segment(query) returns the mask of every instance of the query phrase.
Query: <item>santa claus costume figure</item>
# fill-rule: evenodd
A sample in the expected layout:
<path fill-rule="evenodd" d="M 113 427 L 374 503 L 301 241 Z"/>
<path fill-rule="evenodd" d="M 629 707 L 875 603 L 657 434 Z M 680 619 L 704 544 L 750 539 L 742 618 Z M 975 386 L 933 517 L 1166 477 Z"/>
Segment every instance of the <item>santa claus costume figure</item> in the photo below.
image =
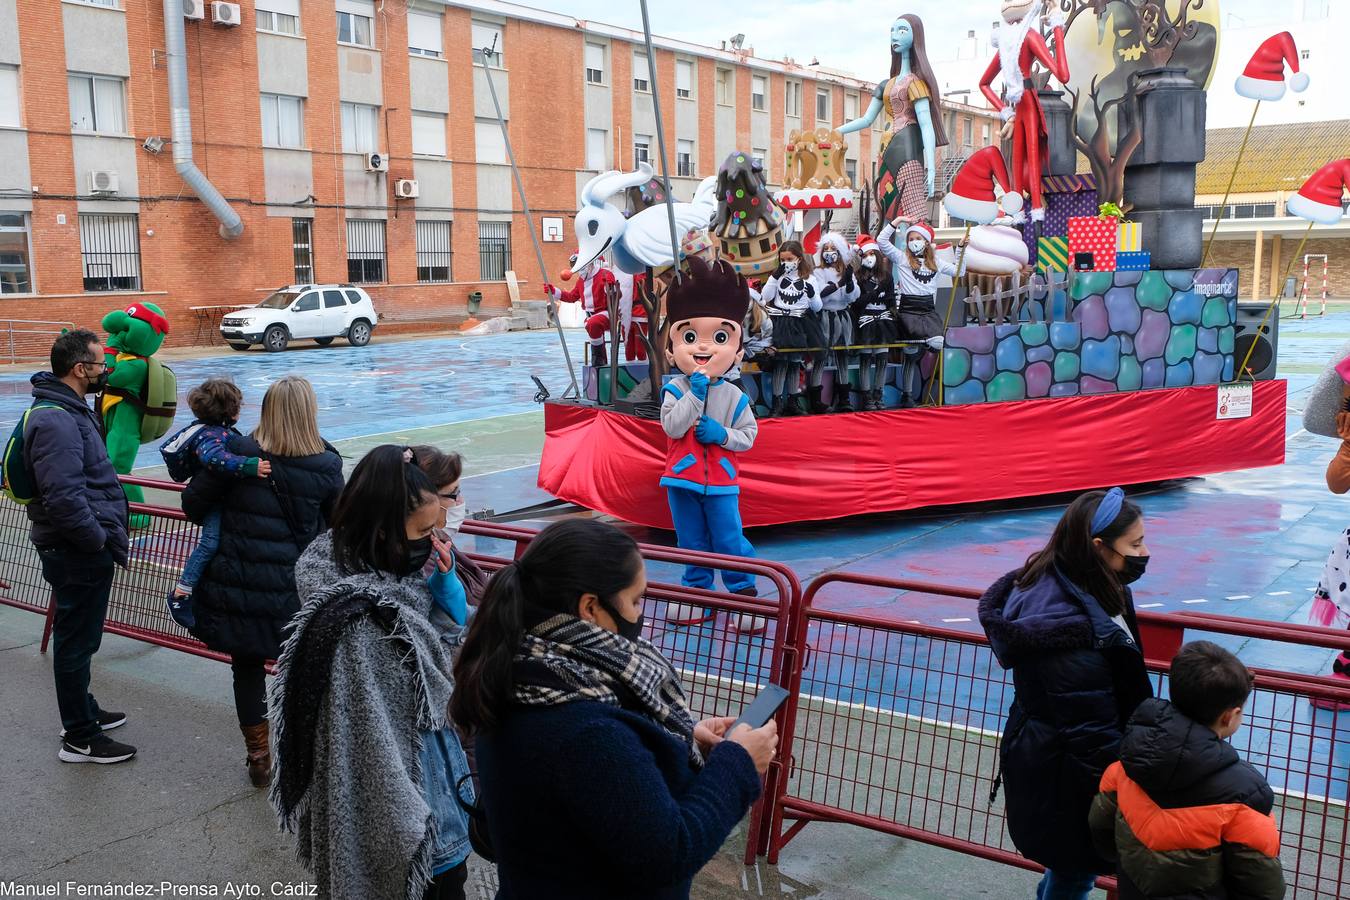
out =
<path fill-rule="evenodd" d="M 1060 83 L 1067 83 L 1070 77 L 1063 18 L 1056 7 L 1044 16 L 1044 24 L 1052 28 L 1053 52 L 1038 29 L 1042 22 L 1043 3 L 1038 0 L 1002 0 L 1002 23 L 993 35 L 999 52 L 987 69 L 980 83 L 981 90 L 1005 123 L 1001 133 L 1003 139 L 1012 138 L 1014 191 L 1030 194 L 1032 222 L 1042 222 L 1045 215 L 1042 188 L 1042 174 L 1048 162 L 1048 134 L 1045 116 L 1031 78 L 1034 64 L 1040 61 Z M 1002 74 L 1006 97 L 1001 97 L 992 88 L 993 80 Z"/>
<path fill-rule="evenodd" d="M 587 316 L 584 325 L 589 339 L 592 365 L 598 367 L 607 365 L 606 344 L 610 325 L 607 293 L 609 286 L 618 284 L 616 273 L 600 256 L 575 273 L 570 266 L 575 264 L 577 257 L 574 253 L 570 259 L 569 267 L 560 273 L 561 280 L 566 282 L 577 276 L 576 284 L 565 292 L 551 283 L 545 283 L 544 290 L 556 302 L 580 303 Z"/>

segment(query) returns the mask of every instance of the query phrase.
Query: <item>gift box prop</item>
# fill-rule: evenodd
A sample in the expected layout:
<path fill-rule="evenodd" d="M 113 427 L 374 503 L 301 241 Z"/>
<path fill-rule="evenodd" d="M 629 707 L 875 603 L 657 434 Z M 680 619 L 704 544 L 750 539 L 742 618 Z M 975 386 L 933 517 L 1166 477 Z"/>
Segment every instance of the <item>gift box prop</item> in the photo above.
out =
<path fill-rule="evenodd" d="M 1142 248 L 1141 228 L 1140 223 L 1122 220 L 1119 224 L 1117 249 L 1117 253 L 1128 252 L 1139 252 Z"/>
<path fill-rule="evenodd" d="M 1046 207 L 1046 217 L 1041 228 L 1040 237 L 1068 238 L 1068 223 L 1071 218 L 1096 215 L 1099 208 L 1098 194 L 1095 178 L 1090 174 L 1074 175 L 1054 175 L 1043 177 L 1042 184 Z M 1033 223 L 1029 221 L 1021 226 L 1030 255 L 1034 259 L 1038 250 Z"/>
<path fill-rule="evenodd" d="M 1149 271 L 1151 255 L 1148 251 L 1130 251 L 1128 252 L 1118 252 L 1116 256 L 1116 271 Z"/>
<path fill-rule="evenodd" d="M 1042 272 L 1065 272 L 1069 270 L 1069 250 L 1067 237 L 1043 237 L 1038 240 L 1037 258 L 1037 269 Z"/>
<path fill-rule="evenodd" d="M 1094 215 L 1074 217 L 1068 220 L 1068 253 L 1071 266 L 1077 271 L 1108 272 L 1115 270 L 1119 231 L 1118 220 L 1114 218 L 1102 218 Z"/>

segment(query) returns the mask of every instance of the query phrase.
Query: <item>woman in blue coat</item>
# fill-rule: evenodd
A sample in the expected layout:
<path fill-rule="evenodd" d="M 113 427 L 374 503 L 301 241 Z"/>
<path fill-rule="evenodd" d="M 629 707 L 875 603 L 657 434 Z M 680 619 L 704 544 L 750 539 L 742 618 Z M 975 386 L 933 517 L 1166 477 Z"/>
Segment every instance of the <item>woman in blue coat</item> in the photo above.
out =
<path fill-rule="evenodd" d="M 1145 667 L 1129 584 L 1143 575 L 1149 559 L 1141 510 L 1115 488 L 1083 494 L 1068 507 L 1045 548 L 1030 557 L 1025 566 L 1004 576 L 980 599 L 979 616 L 1000 665 L 1012 671 L 1015 693 L 1001 745 L 1001 773 L 1010 835 L 1021 854 L 1048 868 L 1035 894 L 1038 900 L 1080 900 L 1087 897 L 1097 876 L 1114 869 L 1094 851 L 1087 826 L 1089 808 L 1105 768 L 1118 759 L 1123 727 L 1137 706 L 1154 693 Z"/>

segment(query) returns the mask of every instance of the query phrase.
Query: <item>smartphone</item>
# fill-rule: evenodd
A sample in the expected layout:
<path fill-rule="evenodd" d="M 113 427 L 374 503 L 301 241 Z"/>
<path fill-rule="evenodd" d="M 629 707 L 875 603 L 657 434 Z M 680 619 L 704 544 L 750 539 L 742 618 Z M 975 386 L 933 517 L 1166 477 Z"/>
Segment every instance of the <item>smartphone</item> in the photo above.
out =
<path fill-rule="evenodd" d="M 754 730 L 768 723 L 790 695 L 787 690 L 779 686 L 771 684 L 764 688 L 751 704 L 742 713 L 725 733 L 729 735 L 741 725 L 748 725 Z"/>

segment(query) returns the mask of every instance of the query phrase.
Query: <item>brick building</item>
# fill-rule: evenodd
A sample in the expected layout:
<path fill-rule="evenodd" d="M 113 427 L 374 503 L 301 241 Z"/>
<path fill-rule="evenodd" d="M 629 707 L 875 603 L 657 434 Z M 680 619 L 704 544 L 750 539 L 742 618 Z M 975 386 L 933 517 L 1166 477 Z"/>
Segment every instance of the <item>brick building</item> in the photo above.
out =
<path fill-rule="evenodd" d="M 538 229 L 545 218 L 562 220 L 562 240 L 544 243 L 546 268 L 554 274 L 566 264 L 578 189 L 596 171 L 648 159 L 659 169 L 652 87 L 658 86 L 676 193 L 683 198 L 735 148 L 762 155 L 774 182 L 782 177 L 785 136 L 796 128 L 838 125 L 865 109 L 873 85 L 812 66 L 755 58 L 751 49 L 706 47 L 657 37 L 650 62 L 637 32 L 507 3 L 355 0 L 244 0 L 238 7 L 204 0 L 0 0 L 0 318 L 95 323 L 105 311 L 140 298 L 162 305 L 176 324 L 172 342 L 187 343 L 204 334 L 191 307 L 254 302 L 279 285 L 304 281 L 365 283 L 388 320 L 393 322 L 463 315 L 469 291 L 482 290 L 487 313 L 508 307 L 504 271 L 516 271 L 526 298 L 539 296 L 539 275 L 485 78 L 491 69 Z M 194 162 L 242 219 L 242 234 L 223 240 L 217 219 L 183 182 L 173 160 L 164 9 L 187 9 L 185 51 Z M 880 122 L 850 142 L 848 169 L 872 157 Z M 415 180 L 416 198 L 396 197 L 396 184 Z M 490 58 L 474 49 L 496 43 Z"/>

